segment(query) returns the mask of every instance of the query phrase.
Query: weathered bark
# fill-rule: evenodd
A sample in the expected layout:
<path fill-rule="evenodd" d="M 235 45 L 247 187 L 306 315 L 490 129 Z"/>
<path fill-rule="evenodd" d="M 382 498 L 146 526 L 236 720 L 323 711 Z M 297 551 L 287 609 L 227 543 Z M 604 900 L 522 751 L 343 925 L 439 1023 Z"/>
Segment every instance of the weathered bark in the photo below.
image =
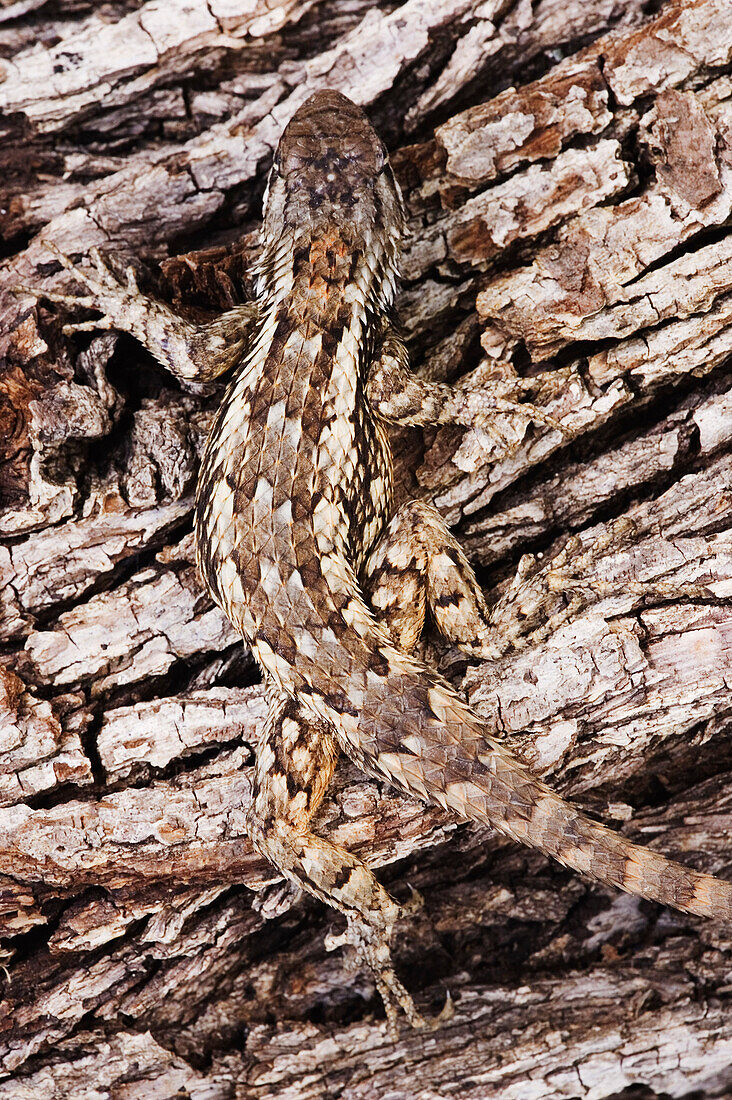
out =
<path fill-rule="evenodd" d="M 1 501 L 0 919 L 5 996 L 0 1009 L 0 1098 L 192 1097 L 507 1098 L 727 1095 L 732 1088 L 731 931 L 590 885 L 539 856 L 402 798 L 343 765 L 318 827 L 364 856 L 399 898 L 418 888 L 426 906 L 400 928 L 396 961 L 424 1010 L 435 1012 L 449 989 L 457 1013 L 439 1032 L 388 1038 L 371 979 L 322 947 L 334 916 L 277 881 L 246 840 L 244 821 L 264 703 L 253 662 L 196 577 L 190 523 L 196 466 L 218 393 L 183 393 L 130 339 L 113 335 L 63 337 L 64 312 L 11 293 L 15 284 L 66 285 L 43 240 L 79 256 L 95 245 L 139 266 L 146 285 L 177 305 L 210 312 L 246 297 L 264 177 L 283 121 L 311 90 L 335 86 L 366 107 L 391 148 L 411 216 L 400 309 L 415 367 L 433 378 L 534 376 L 532 399 L 569 431 L 502 417 L 504 441 L 454 429 L 394 432 L 399 493 L 433 496 L 478 566 L 490 599 L 511 610 L 523 636 L 547 619 L 550 628 L 494 665 L 472 666 L 431 637 L 425 649 L 529 764 L 625 834 L 699 868 L 732 877 L 732 606 L 732 8 L 727 0 L 408 0 L 400 5 L 352 0 L 60 3 L 24 0 L 0 8 L 0 228 L 6 257 L 0 272 Z M 573 577 L 567 594 L 545 584 L 558 567 Z"/>

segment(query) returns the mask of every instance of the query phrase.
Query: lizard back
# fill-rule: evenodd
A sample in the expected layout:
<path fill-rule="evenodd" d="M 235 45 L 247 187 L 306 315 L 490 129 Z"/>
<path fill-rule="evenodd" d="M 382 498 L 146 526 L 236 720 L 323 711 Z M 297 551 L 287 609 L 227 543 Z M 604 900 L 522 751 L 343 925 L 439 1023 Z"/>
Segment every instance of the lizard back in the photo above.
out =
<path fill-rule="evenodd" d="M 343 642 L 358 591 L 355 571 L 384 522 L 391 500 L 391 460 L 383 429 L 372 417 L 363 397 L 363 349 L 370 322 L 365 281 L 358 272 L 370 273 L 348 233 L 333 233 L 291 250 L 287 269 L 277 271 L 278 289 L 265 304 L 253 348 L 224 398 L 203 463 L 199 484 L 197 523 L 200 566 L 215 597 L 281 687 L 291 693 L 300 692 L 313 676 L 310 660 L 319 668 L 330 643 L 333 662 L 344 664 Z"/>

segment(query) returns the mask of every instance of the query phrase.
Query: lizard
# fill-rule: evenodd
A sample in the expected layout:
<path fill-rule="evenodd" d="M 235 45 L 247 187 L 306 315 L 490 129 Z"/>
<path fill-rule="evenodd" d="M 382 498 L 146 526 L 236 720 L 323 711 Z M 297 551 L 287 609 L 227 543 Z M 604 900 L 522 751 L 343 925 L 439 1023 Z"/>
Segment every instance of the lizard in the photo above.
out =
<path fill-rule="evenodd" d="M 400 1006 L 413 1027 L 426 1024 L 394 970 L 390 940 L 401 909 L 361 859 L 314 832 L 311 824 L 342 752 L 366 772 L 419 799 L 438 804 L 463 820 L 487 823 L 513 840 L 529 845 L 593 879 L 696 915 L 732 918 L 732 883 L 690 869 L 629 841 L 582 813 L 530 773 L 451 686 L 414 653 L 428 613 L 439 632 L 470 656 L 490 660 L 505 651 L 475 574 L 437 509 L 424 500 L 393 507 L 389 424 L 487 426 L 498 410 L 541 420 L 542 411 L 516 403 L 501 385 L 474 390 L 424 380 L 413 374 L 392 311 L 407 214 L 385 148 L 362 109 L 338 92 L 321 90 L 300 105 L 283 131 L 268 177 L 254 299 L 203 325 L 193 325 L 162 302 L 140 293 L 132 267 L 124 280 L 92 249 L 93 274 L 48 242 L 59 260 L 87 289 L 83 294 L 16 288 L 63 305 L 94 310 L 102 317 L 64 326 L 65 333 L 113 328 L 133 334 L 181 383 L 195 385 L 233 371 L 205 447 L 197 485 L 195 525 L 198 566 L 209 592 L 250 647 L 263 673 L 270 708 L 257 754 L 248 829 L 252 842 L 282 875 L 346 916 L 346 932 L 328 937 L 328 948 L 350 943 L 371 970 L 393 1031 Z"/>

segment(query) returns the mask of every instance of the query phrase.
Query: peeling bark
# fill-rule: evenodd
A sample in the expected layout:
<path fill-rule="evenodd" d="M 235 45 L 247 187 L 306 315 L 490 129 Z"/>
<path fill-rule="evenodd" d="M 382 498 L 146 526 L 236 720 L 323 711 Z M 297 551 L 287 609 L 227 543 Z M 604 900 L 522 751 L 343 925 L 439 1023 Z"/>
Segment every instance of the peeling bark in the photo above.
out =
<path fill-rule="evenodd" d="M 425 907 L 399 927 L 396 962 L 423 1009 L 436 1012 L 449 989 L 457 1013 L 439 1032 L 388 1038 L 371 978 L 322 946 L 334 916 L 280 882 L 247 842 L 245 818 L 265 702 L 252 661 L 196 577 L 190 526 L 197 464 L 220 389 L 183 392 L 130 340 L 113 334 L 63 337 L 64 312 L 12 292 L 15 284 L 67 285 L 44 240 L 78 256 L 96 246 L 137 267 L 145 287 L 199 317 L 248 297 L 263 183 L 282 124 L 312 90 L 333 86 L 365 106 L 389 145 L 410 216 L 400 308 L 414 366 L 426 376 L 476 385 L 493 376 L 531 378 L 530 398 L 566 430 L 497 414 L 502 439 L 450 428 L 394 432 L 398 494 L 433 497 L 480 570 L 490 602 L 517 626 L 514 649 L 494 664 L 473 666 L 430 635 L 424 650 L 531 768 L 628 836 L 701 869 L 730 877 L 732 674 L 732 12 L 728 0 L 538 0 L 384 0 L 219 0 L 172 6 L 155 0 L 62 4 L 23 0 L 0 9 L 0 318 L 0 570 L 0 919 L 4 997 L 0 1005 L 0 1100 L 157 1097 L 234 1098 L 510 1097 L 723 1096 L 731 1090 L 730 931 L 587 883 L 537 855 L 401 797 L 343 764 L 317 827 L 363 856 L 400 900 L 418 888 Z"/>

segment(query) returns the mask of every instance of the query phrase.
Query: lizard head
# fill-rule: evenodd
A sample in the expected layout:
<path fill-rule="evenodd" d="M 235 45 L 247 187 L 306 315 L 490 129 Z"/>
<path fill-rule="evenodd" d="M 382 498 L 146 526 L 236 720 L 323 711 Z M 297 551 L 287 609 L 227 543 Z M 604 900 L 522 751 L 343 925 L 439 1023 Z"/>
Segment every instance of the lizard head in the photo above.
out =
<path fill-rule="evenodd" d="M 274 240 L 288 233 L 301 240 L 316 237 L 327 227 L 337 226 L 349 235 L 354 248 L 396 252 L 404 229 L 404 215 L 401 194 L 393 176 L 385 147 L 362 110 L 344 95 L 334 91 L 322 91 L 314 94 L 299 107 L 284 130 L 276 152 L 265 198 L 264 239 Z"/>

